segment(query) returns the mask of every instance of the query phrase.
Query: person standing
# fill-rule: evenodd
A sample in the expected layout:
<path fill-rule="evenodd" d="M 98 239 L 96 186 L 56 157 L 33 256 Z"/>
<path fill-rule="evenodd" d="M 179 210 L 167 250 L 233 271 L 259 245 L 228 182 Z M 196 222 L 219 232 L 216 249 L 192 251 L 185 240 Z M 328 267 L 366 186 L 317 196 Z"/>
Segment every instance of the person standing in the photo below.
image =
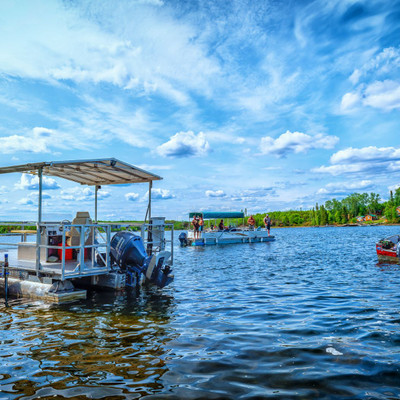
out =
<path fill-rule="evenodd" d="M 264 221 L 265 227 L 268 232 L 268 236 L 270 236 L 271 219 L 267 213 L 265 217 L 264 216 Z"/>
<path fill-rule="evenodd" d="M 199 225 L 198 220 L 196 215 L 194 215 L 193 220 L 191 222 L 192 226 L 193 224 L 194 235 L 194 239 L 197 239 L 198 235 L 198 233 Z"/>
<path fill-rule="evenodd" d="M 199 226 L 199 239 L 201 235 L 201 233 L 203 230 L 204 225 L 204 221 L 202 215 L 201 215 L 198 222 Z"/>
<path fill-rule="evenodd" d="M 254 230 L 255 228 L 255 220 L 252 214 L 248 219 L 247 224 L 248 222 L 249 228 L 250 230 Z"/>

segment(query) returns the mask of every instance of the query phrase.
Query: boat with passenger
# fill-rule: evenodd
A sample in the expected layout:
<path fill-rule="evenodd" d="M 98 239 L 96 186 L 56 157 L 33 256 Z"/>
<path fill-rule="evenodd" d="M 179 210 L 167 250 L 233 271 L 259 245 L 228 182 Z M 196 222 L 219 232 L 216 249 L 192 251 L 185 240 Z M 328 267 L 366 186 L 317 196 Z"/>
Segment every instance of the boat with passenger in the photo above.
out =
<path fill-rule="evenodd" d="M 383 239 L 376 243 L 376 250 L 379 262 L 400 263 L 400 235 L 393 235 Z"/>
<path fill-rule="evenodd" d="M 270 242 L 275 240 L 274 236 L 268 234 L 268 231 L 264 228 L 252 226 L 245 228 L 245 216 L 243 212 L 213 212 L 209 211 L 199 212 L 189 212 L 189 220 L 198 218 L 209 222 L 203 225 L 203 229 L 197 229 L 194 227 L 186 232 L 182 232 L 179 236 L 180 246 L 186 246 L 190 245 L 195 246 L 217 245 L 224 244 L 249 243 L 260 242 Z M 233 220 L 237 221 L 242 219 L 242 227 L 238 226 L 234 223 L 229 223 Z"/>
<path fill-rule="evenodd" d="M 0 236 L 11 235 L 20 236 L 20 241 L 0 243 L 4 257 L 4 263 L 0 262 L 0 274 L 5 279 L 0 279 L 0 285 L 18 295 L 41 298 L 55 302 L 62 302 L 86 297 L 86 290 L 80 289 L 89 287 L 95 289 L 106 288 L 120 290 L 135 288 L 146 282 L 162 288 L 172 282 L 173 245 L 173 225 L 165 223 L 165 217 L 152 217 L 151 212 L 151 196 L 153 181 L 162 180 L 159 176 L 113 158 L 70 161 L 42 162 L 0 168 L 0 174 L 13 173 L 26 173 L 38 176 L 38 221 L 25 222 L 11 221 L 0 223 L 0 225 L 15 226 L 20 228 Z M 97 212 L 98 192 L 103 185 L 125 185 L 135 183 L 149 183 L 148 202 L 144 223 L 118 224 L 118 232 L 112 232 L 113 223 L 98 223 Z M 73 182 L 94 187 L 94 221 L 87 210 L 77 211 L 74 220 L 52 221 L 44 221 L 42 216 L 43 176 L 63 178 Z M 171 240 L 165 237 L 164 232 L 167 225 L 171 231 Z"/>

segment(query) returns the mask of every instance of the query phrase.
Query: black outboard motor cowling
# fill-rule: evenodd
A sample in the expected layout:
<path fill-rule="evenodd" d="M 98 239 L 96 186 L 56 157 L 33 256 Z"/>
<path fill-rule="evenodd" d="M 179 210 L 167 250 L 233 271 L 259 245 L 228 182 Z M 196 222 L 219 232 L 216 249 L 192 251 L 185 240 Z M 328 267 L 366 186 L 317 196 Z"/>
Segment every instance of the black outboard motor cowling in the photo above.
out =
<path fill-rule="evenodd" d="M 162 288 L 172 282 L 173 277 L 168 274 L 172 271 L 168 265 L 163 268 L 164 259 L 160 259 L 156 266 L 155 264 L 156 258 L 154 255 L 148 256 L 145 250 L 142 238 L 128 231 L 123 231 L 115 234 L 110 243 L 112 257 L 122 270 L 128 273 L 134 272 L 138 274 L 144 274 L 149 281 Z"/>
<path fill-rule="evenodd" d="M 181 234 L 180 232 L 179 238 L 178 236 L 180 243 L 180 244 L 183 248 L 184 247 L 188 245 L 187 233 L 183 232 Z"/>
<path fill-rule="evenodd" d="M 138 268 L 139 272 L 144 272 L 141 267 L 144 265 L 146 258 L 149 258 L 144 248 L 143 242 L 140 236 L 134 235 L 133 233 L 125 231 L 116 233 L 111 241 L 111 253 L 115 261 L 123 270 L 127 268 L 127 266 L 134 266 Z"/>

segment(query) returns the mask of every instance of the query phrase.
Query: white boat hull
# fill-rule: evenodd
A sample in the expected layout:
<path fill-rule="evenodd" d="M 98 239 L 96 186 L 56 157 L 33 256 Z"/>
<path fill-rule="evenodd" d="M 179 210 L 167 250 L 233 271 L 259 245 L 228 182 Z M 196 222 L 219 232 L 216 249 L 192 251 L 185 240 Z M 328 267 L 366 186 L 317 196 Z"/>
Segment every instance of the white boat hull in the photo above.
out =
<path fill-rule="evenodd" d="M 188 236 L 188 240 L 191 245 L 199 246 L 225 244 L 248 243 L 261 242 L 274 241 L 276 237 L 272 236 L 268 236 L 268 232 L 265 230 L 256 230 L 252 231 L 246 230 L 237 230 L 233 231 L 217 231 L 201 232 L 200 238 L 194 239 L 193 232 L 190 232 Z"/>

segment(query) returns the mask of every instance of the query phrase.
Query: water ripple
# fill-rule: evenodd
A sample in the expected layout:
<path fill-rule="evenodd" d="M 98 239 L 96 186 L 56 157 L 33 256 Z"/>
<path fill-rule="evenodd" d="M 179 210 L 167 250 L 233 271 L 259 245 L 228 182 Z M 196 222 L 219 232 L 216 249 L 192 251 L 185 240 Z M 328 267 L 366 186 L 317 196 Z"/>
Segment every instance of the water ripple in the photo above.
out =
<path fill-rule="evenodd" d="M 0 399 L 134 399 L 138 398 L 155 399 L 379 399 L 400 398 L 400 290 L 400 266 L 377 264 L 373 243 L 378 239 L 398 232 L 398 227 L 376 227 L 372 228 L 305 228 L 275 230 L 277 242 L 202 248 L 176 248 L 175 282 L 163 291 L 147 288 L 137 297 L 129 293 L 91 293 L 87 301 L 71 305 L 55 306 L 24 300 L 12 300 L 8 309 L 0 302 Z"/>

